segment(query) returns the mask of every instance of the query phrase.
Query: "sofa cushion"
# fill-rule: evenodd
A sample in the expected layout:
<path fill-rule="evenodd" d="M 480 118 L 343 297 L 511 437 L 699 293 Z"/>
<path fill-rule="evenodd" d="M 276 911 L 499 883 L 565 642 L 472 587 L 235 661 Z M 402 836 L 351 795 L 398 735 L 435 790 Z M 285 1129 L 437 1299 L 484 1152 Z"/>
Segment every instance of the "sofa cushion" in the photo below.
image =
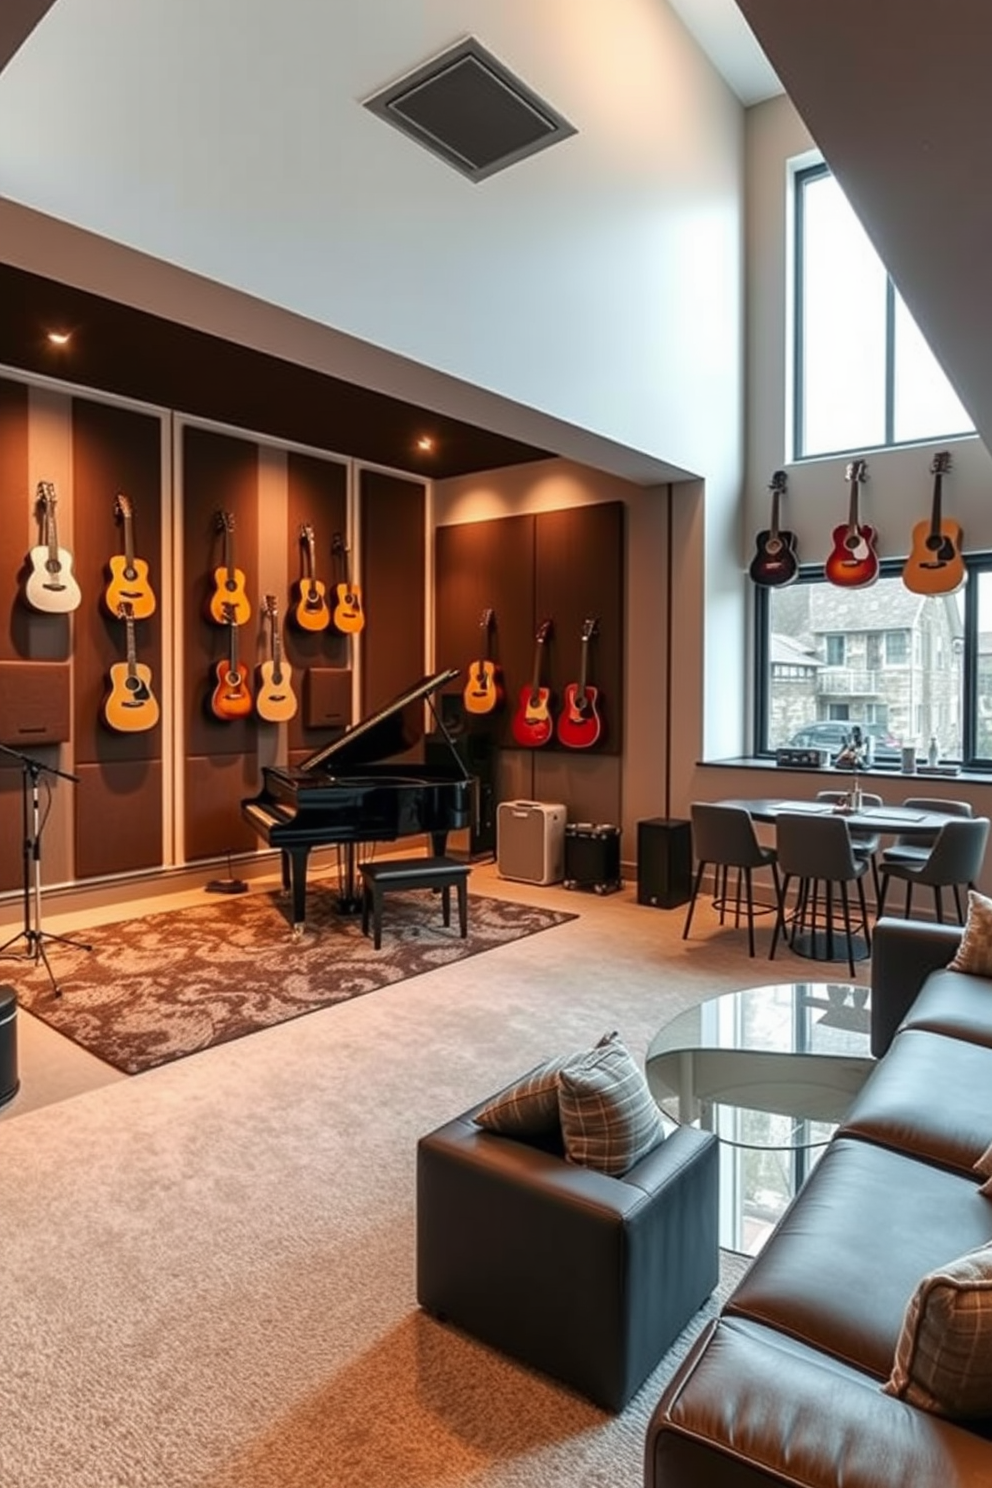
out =
<path fill-rule="evenodd" d="M 930 973 L 901 1023 L 899 1028 L 924 1028 L 953 1037 L 992 1047 L 992 983 L 983 978 L 942 969 Z"/>
<path fill-rule="evenodd" d="M 992 900 L 974 890 L 968 890 L 968 912 L 960 945 L 949 965 L 949 969 L 981 976 L 992 976 Z"/>
<path fill-rule="evenodd" d="M 559 1128 L 558 1087 L 560 1070 L 571 1056 L 561 1056 L 547 1060 L 501 1091 L 476 1112 L 474 1120 L 485 1129 L 506 1135 L 524 1137 L 555 1133 Z"/>
<path fill-rule="evenodd" d="M 616 1176 L 622 1175 L 665 1138 L 664 1126 L 643 1074 L 617 1034 L 609 1035 L 587 1054 L 566 1061 L 560 1071 L 558 1098 L 562 1132 L 567 1160 Z"/>
<path fill-rule="evenodd" d="M 892 1373 L 883 1387 L 884 1391 L 928 1411 L 953 1418 L 986 1417 L 992 1415 L 992 1242 L 934 1269 L 919 1282 L 907 1306 L 897 1346 Z"/>

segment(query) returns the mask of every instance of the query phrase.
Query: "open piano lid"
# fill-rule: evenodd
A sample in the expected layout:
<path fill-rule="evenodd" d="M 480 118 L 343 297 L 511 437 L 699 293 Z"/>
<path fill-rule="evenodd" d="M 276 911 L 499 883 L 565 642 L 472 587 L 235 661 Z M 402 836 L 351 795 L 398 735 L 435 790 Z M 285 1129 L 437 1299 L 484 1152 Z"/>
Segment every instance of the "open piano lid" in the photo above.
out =
<path fill-rule="evenodd" d="M 426 677 L 398 695 L 385 706 L 346 729 L 343 734 L 302 761 L 298 767 L 302 772 L 322 771 L 334 774 L 387 760 L 413 748 L 423 738 L 423 702 L 435 691 L 459 675 L 459 668 L 449 668 Z M 456 751 L 451 749 L 455 759 L 460 764 Z"/>

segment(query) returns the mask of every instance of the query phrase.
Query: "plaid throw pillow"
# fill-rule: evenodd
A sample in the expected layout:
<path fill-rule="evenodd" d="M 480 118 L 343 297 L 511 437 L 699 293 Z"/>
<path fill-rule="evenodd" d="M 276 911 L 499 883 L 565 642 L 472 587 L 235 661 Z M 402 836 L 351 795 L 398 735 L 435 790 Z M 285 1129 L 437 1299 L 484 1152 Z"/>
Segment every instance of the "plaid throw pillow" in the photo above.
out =
<path fill-rule="evenodd" d="M 476 1123 L 493 1132 L 519 1137 L 536 1136 L 558 1132 L 559 1126 L 558 1088 L 559 1071 L 571 1056 L 562 1056 L 544 1062 L 491 1099 L 475 1117 Z"/>
<path fill-rule="evenodd" d="M 992 900 L 970 889 L 968 895 L 968 912 L 962 938 L 956 954 L 949 964 L 949 969 L 982 976 L 992 976 Z"/>
<path fill-rule="evenodd" d="M 608 1035 L 590 1052 L 566 1062 L 559 1074 L 559 1111 L 567 1160 L 619 1177 L 663 1140 L 665 1134 L 659 1111 L 643 1074 L 617 1034 Z"/>
<path fill-rule="evenodd" d="M 987 1244 L 924 1276 L 907 1306 L 895 1352 L 894 1368 L 882 1391 L 925 1410 L 950 1418 L 986 1417 L 992 1415 L 992 1243 Z"/>
<path fill-rule="evenodd" d="M 992 1196 L 992 1144 L 991 1144 L 974 1164 L 974 1170 L 987 1180 L 981 1187 L 979 1191 L 983 1194 Z"/>

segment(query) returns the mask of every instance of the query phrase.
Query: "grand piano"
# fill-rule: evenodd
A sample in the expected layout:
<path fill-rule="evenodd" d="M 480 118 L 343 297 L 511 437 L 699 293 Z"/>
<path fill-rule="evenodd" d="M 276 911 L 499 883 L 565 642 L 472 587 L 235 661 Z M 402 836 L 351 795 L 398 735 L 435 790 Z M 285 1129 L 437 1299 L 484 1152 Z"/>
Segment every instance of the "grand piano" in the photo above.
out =
<path fill-rule="evenodd" d="M 344 843 L 347 867 L 344 900 L 354 902 L 354 853 L 357 844 L 392 840 L 416 834 L 429 834 L 434 854 L 443 854 L 448 832 L 469 826 L 473 782 L 430 702 L 431 695 L 459 674 L 457 667 L 427 676 L 297 765 L 264 767 L 262 792 L 241 802 L 242 815 L 269 845 L 280 850 L 284 887 L 291 889 L 293 938 L 298 940 L 304 931 L 307 865 L 311 848 Z M 423 737 L 425 700 L 434 715 L 438 730 L 451 746 L 451 770 L 400 761 L 389 765 L 389 759 L 411 751 Z"/>

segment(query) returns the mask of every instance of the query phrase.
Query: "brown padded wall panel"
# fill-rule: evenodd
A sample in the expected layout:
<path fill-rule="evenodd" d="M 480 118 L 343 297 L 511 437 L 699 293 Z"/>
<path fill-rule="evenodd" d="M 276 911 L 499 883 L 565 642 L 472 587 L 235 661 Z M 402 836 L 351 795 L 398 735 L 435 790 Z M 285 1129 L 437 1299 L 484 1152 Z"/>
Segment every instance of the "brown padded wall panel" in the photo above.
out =
<path fill-rule="evenodd" d="M 331 625 L 321 631 L 309 631 L 294 622 L 293 614 L 300 595 L 298 582 L 302 574 L 301 528 L 309 524 L 314 534 L 314 578 L 326 587 L 324 597 L 330 608 L 337 578 L 331 547 L 334 532 L 346 533 L 347 511 L 347 469 L 343 464 L 291 451 L 287 454 L 287 569 L 290 579 L 283 632 L 285 656 L 295 670 L 294 684 L 298 697 L 306 695 L 308 668 L 339 668 L 343 671 L 349 667 L 351 640 Z M 301 705 L 288 728 L 289 749 L 312 752 L 332 736 L 325 724 L 309 724 L 305 707 Z M 349 705 L 346 722 L 351 722 Z"/>
<path fill-rule="evenodd" d="M 496 613 L 491 638 L 492 658 L 501 665 L 507 700 L 497 712 L 473 719 L 472 729 L 490 731 L 497 745 L 511 746 L 510 718 L 521 688 L 530 684 L 534 662 L 536 622 L 533 605 L 536 517 L 523 515 L 437 528 L 435 542 L 435 652 L 438 668 L 455 665 L 462 670 L 458 680 L 447 690 L 460 693 L 468 680 L 470 664 L 485 654 L 486 637 L 479 623 L 484 610 L 490 608 Z"/>
<path fill-rule="evenodd" d="M 599 689 L 599 708 L 603 725 L 603 737 L 592 747 L 596 753 L 619 754 L 622 745 L 624 584 L 623 577 L 624 507 L 620 501 L 538 513 L 536 522 L 535 609 L 538 616 L 553 616 L 554 628 L 550 654 L 550 680 L 558 707 L 566 684 L 579 681 L 582 631 L 586 619 L 598 620 L 598 634 L 590 644 L 587 682 Z"/>
<path fill-rule="evenodd" d="M 24 623 L 23 603 L 19 597 L 19 584 L 28 545 L 27 523 L 20 521 L 21 513 L 27 514 L 28 460 L 28 391 L 26 385 L 0 378 L 0 492 L 4 504 L 3 519 L 0 523 L 0 582 L 3 594 L 3 621 L 0 625 L 0 659 L 12 659 L 25 654 L 18 644 L 18 635 Z"/>
<path fill-rule="evenodd" d="M 162 764 L 157 760 L 77 765 L 79 781 L 76 793 L 75 840 L 75 875 L 82 879 L 159 867 L 163 858 L 162 813 Z"/>
<path fill-rule="evenodd" d="M 23 777 L 19 763 L 7 756 L 0 755 L 0 893 L 22 887 L 24 866 L 23 847 L 25 839 L 23 809 Z"/>
<path fill-rule="evenodd" d="M 111 618 L 104 601 L 111 557 L 124 553 L 123 527 L 115 518 L 115 500 L 120 492 L 130 501 L 135 556 L 149 563 L 149 582 L 157 602 L 153 616 L 134 622 L 136 657 L 151 668 L 153 690 L 166 724 L 171 712 L 171 700 L 164 697 L 161 689 L 163 614 L 161 514 L 161 425 L 158 417 L 82 399 L 72 400 L 74 533 L 75 570 L 84 598 L 74 618 L 74 751 L 77 764 L 157 758 L 162 754 L 162 724 L 143 732 L 115 732 L 102 719 L 111 665 L 126 660 L 126 626 L 120 618 Z"/>
<path fill-rule="evenodd" d="M 425 604 L 424 589 L 426 493 L 423 485 L 368 470 L 361 472 L 360 488 L 362 572 L 361 579 L 365 624 L 362 634 L 362 717 L 366 716 L 425 675 L 424 646 Z"/>
<path fill-rule="evenodd" d="M 0 743 L 25 751 L 38 744 L 67 742 L 70 738 L 70 705 L 71 687 L 69 663 L 0 661 Z"/>
<path fill-rule="evenodd" d="M 186 777 L 186 802 L 185 855 L 188 861 L 220 856 L 229 851 L 235 852 L 250 851 L 258 846 L 259 838 L 241 815 L 240 802 L 249 796 L 257 794 L 261 786 L 255 756 L 229 755 L 196 756 L 187 760 Z"/>

